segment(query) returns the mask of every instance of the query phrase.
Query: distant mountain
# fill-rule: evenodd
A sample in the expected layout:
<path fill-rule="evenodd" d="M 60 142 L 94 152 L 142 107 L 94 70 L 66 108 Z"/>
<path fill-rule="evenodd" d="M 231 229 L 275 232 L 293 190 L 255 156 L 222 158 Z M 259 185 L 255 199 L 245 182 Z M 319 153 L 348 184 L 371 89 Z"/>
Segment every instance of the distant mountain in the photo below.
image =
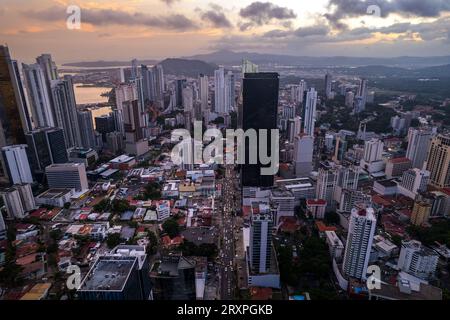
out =
<path fill-rule="evenodd" d="M 74 62 L 73 62 L 62 64 L 62 66 L 67 67 L 93 68 L 99 68 L 116 67 L 131 66 L 131 62 L 129 61 L 106 61 L 101 60 L 97 61 Z M 141 60 L 137 62 L 140 64 L 151 65 L 158 63 L 157 62 L 156 60 Z"/>
<path fill-rule="evenodd" d="M 424 57 L 411 57 L 407 56 L 390 58 L 354 57 L 335 56 L 329 57 L 317 57 L 299 56 L 268 54 L 263 54 L 251 52 L 236 52 L 228 50 L 223 50 L 205 54 L 197 55 L 183 58 L 201 60 L 211 63 L 230 65 L 240 65 L 243 59 L 247 59 L 257 64 L 284 64 L 296 66 L 317 67 L 352 67 L 374 65 L 408 67 L 412 68 L 450 64 L 450 56 Z"/>
<path fill-rule="evenodd" d="M 169 58 L 159 62 L 163 67 L 164 73 L 179 76 L 196 77 L 200 74 L 204 74 L 210 76 L 214 74 L 214 72 L 218 67 L 217 65 L 205 62 L 200 60 L 194 59 L 185 59 Z"/>
<path fill-rule="evenodd" d="M 341 74 L 345 74 L 358 76 L 369 77 L 378 77 L 401 78 L 450 78 L 450 64 L 442 65 L 422 68 L 412 69 L 379 65 L 372 65 L 360 67 L 348 68 L 336 68 L 335 70 Z"/>

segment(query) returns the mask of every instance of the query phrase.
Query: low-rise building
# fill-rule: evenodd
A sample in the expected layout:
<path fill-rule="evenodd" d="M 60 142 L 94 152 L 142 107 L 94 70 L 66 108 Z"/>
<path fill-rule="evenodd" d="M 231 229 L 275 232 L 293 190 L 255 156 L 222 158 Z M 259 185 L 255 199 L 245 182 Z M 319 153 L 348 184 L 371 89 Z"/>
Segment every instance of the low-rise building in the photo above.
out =
<path fill-rule="evenodd" d="M 64 207 L 65 203 L 66 203 L 70 202 L 71 198 L 71 197 L 74 193 L 74 189 L 58 189 L 54 188 L 56 189 L 50 189 L 42 193 L 36 197 L 35 198 L 36 204 L 41 205 L 53 206 L 58 207 Z"/>

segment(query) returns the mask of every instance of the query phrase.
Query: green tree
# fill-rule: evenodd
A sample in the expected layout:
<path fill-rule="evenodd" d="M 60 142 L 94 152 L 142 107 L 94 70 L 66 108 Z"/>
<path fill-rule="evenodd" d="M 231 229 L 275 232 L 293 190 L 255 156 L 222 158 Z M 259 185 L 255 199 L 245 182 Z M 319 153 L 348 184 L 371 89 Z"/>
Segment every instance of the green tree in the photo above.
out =
<path fill-rule="evenodd" d="M 168 234 L 170 238 L 173 238 L 179 235 L 180 229 L 177 221 L 171 218 L 169 219 L 167 219 L 162 225 L 163 231 Z"/>
<path fill-rule="evenodd" d="M 113 233 L 109 235 L 108 236 L 106 241 L 107 247 L 111 249 L 119 245 L 122 241 L 122 239 L 120 233 Z"/>
<path fill-rule="evenodd" d="M 340 220 L 339 215 L 334 211 L 328 211 L 330 212 L 326 212 L 324 219 L 326 223 L 331 224 L 339 224 Z"/>
<path fill-rule="evenodd" d="M 108 208 L 109 204 L 109 200 L 105 199 L 104 199 L 100 201 L 100 202 L 93 206 L 94 211 L 99 212 L 103 212 Z"/>

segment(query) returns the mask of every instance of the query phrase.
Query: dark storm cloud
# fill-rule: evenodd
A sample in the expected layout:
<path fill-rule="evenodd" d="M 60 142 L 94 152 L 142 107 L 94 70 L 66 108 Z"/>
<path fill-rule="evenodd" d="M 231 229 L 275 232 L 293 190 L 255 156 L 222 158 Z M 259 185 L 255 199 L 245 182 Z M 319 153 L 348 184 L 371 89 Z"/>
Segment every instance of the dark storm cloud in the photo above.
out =
<path fill-rule="evenodd" d="M 424 17 L 438 17 L 441 13 L 450 11 L 450 0 L 329 0 L 328 7 L 332 12 L 325 14 L 325 16 L 333 26 L 339 29 L 345 29 L 347 26 L 342 20 L 349 18 L 368 15 L 367 11 L 370 6 L 374 5 L 379 7 L 381 17 L 386 17 L 391 14 L 395 13 L 407 17 L 411 16 Z"/>
<path fill-rule="evenodd" d="M 246 7 L 240 10 L 239 15 L 243 18 L 249 20 L 249 21 L 241 25 L 241 30 L 245 30 L 254 25 L 258 25 L 259 26 L 268 23 L 272 20 L 286 20 L 296 18 L 294 11 L 288 8 L 278 6 L 269 2 L 261 2 L 257 1 L 252 3 Z"/>
<path fill-rule="evenodd" d="M 197 28 L 196 24 L 191 20 L 185 16 L 180 14 L 173 14 L 165 16 L 153 16 L 142 13 L 130 13 L 117 10 L 104 9 L 98 10 L 81 8 L 81 22 L 89 23 L 96 26 L 109 25 L 140 26 L 144 26 L 176 30 L 191 30 Z M 29 17 L 43 21 L 58 21 L 67 19 L 66 7 L 55 6 L 50 8 L 38 11 L 24 11 L 23 14 Z"/>
<path fill-rule="evenodd" d="M 306 27 L 298 28 L 298 29 L 294 31 L 294 35 L 301 37 L 315 36 L 319 35 L 320 36 L 324 36 L 328 34 L 330 30 L 328 26 L 322 25 L 317 25 L 315 26 Z"/>
<path fill-rule="evenodd" d="M 199 9 L 198 10 L 202 19 L 210 23 L 213 27 L 220 28 L 230 28 L 233 26 L 229 19 L 228 19 L 223 11 L 222 7 L 216 4 L 210 4 L 210 9 L 206 11 Z"/>

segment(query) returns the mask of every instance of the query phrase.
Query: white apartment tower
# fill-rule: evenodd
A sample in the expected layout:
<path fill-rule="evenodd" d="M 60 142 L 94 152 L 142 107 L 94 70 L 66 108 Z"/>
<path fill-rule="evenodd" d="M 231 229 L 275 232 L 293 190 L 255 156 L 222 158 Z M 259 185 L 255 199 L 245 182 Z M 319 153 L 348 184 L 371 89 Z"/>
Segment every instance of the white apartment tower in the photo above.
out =
<path fill-rule="evenodd" d="M 214 75 L 215 93 L 214 97 L 215 99 L 215 103 L 214 108 L 216 113 L 221 114 L 225 114 L 226 112 L 225 97 L 225 74 L 224 69 L 225 68 L 221 67 L 217 70 L 215 70 Z"/>
<path fill-rule="evenodd" d="M 397 267 L 403 271 L 423 279 L 427 279 L 433 276 L 436 270 L 437 265 L 439 257 L 437 253 L 426 247 L 421 244 L 421 242 L 414 240 L 410 240 L 412 241 L 403 242 L 402 245 L 398 262 Z"/>
<path fill-rule="evenodd" d="M 311 88 L 308 92 L 306 98 L 305 112 L 304 127 L 304 132 L 308 135 L 313 137 L 314 136 L 314 132 L 316 117 L 317 92 L 316 92 L 314 88 Z"/>
<path fill-rule="evenodd" d="M 295 174 L 297 178 L 303 177 L 307 177 L 311 174 L 313 167 L 312 163 L 313 159 L 314 145 L 314 141 L 313 137 L 305 134 L 301 134 L 296 136 L 294 140 L 294 156 L 295 170 Z"/>
<path fill-rule="evenodd" d="M 412 168 L 417 168 L 422 169 L 427 157 L 428 152 L 433 134 L 433 130 L 429 128 L 410 128 L 408 134 L 408 145 L 406 153 L 406 158 L 411 159 Z"/>
<path fill-rule="evenodd" d="M 23 64 L 23 72 L 26 85 L 33 118 L 34 127 L 55 127 L 54 116 L 52 110 L 52 103 L 47 84 L 44 72 L 39 64 L 31 64 L 29 65 Z"/>
<path fill-rule="evenodd" d="M 250 262 L 253 270 L 257 273 L 265 273 L 270 271 L 272 243 L 271 235 L 273 224 L 273 218 L 272 218 L 269 205 L 257 202 L 252 202 L 252 210 L 250 236 Z"/>
<path fill-rule="evenodd" d="M 13 145 L 2 148 L 2 153 L 8 176 L 11 184 L 33 183 L 33 178 L 30 167 L 26 151 L 27 145 Z"/>
<path fill-rule="evenodd" d="M 369 261 L 373 238 L 376 228 L 376 219 L 373 208 L 362 209 L 354 208 L 351 213 L 349 224 L 349 230 L 347 238 L 343 262 L 342 271 L 346 276 L 359 279 L 366 279 L 367 268 Z"/>

